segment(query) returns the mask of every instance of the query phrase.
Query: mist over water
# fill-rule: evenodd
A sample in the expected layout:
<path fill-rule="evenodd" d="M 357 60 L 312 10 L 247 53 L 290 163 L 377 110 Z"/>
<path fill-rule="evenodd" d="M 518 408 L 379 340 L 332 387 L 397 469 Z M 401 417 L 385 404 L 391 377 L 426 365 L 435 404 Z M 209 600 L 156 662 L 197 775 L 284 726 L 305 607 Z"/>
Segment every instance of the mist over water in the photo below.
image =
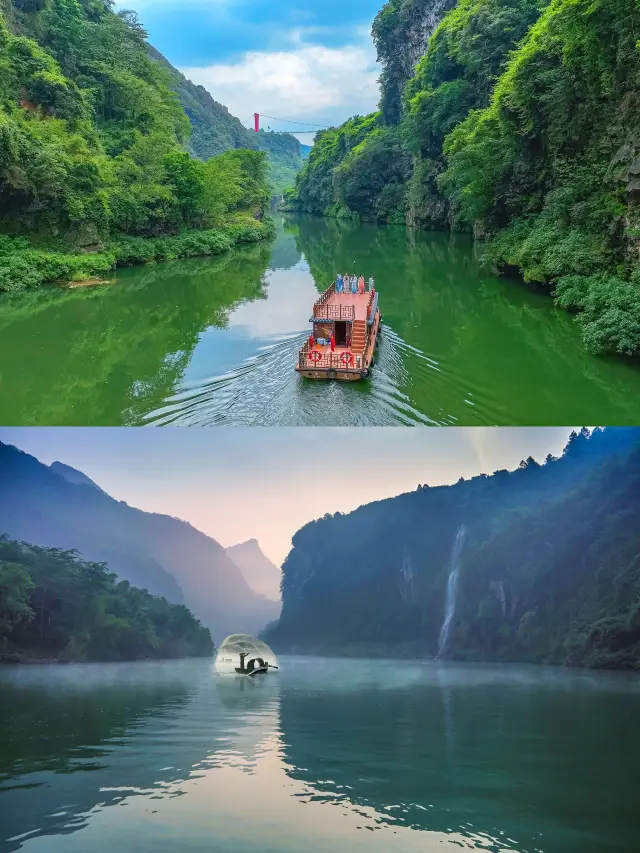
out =
<path fill-rule="evenodd" d="M 452 664 L 448 662 L 340 660 L 284 657 L 278 674 L 259 679 L 214 676 L 211 661 L 3 668 L 0 673 L 0 853 L 211 853 L 326 853 L 330 850 L 370 853 L 481 850 L 527 853 L 636 853 L 636 807 L 640 792 L 637 769 L 640 758 L 640 679 L 628 674 L 570 671 L 542 667 Z"/>
<path fill-rule="evenodd" d="M 439 636 L 439 645 L 437 657 L 441 658 L 446 651 L 451 624 L 455 611 L 457 586 L 460 566 L 460 558 L 466 531 L 465 526 L 461 525 L 456 534 L 453 545 L 450 571 L 447 584 L 444 619 Z"/>

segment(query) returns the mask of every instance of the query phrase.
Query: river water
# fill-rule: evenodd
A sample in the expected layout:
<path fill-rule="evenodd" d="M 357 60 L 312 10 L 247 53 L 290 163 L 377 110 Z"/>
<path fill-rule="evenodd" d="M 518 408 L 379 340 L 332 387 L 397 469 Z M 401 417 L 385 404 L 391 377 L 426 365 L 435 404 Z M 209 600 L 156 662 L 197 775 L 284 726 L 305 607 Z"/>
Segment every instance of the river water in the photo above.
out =
<path fill-rule="evenodd" d="M 118 271 L 116 284 L 70 290 L 48 287 L 13 298 L 0 297 L 0 422 L 6 425 L 411 425 L 422 424 L 477 425 L 637 424 L 640 420 L 640 369 L 621 362 L 596 359 L 584 351 L 574 318 L 554 308 L 549 296 L 483 271 L 469 237 L 355 224 L 309 217 L 279 218 L 277 239 L 271 244 L 252 246 L 212 260 L 181 261 Z M 308 334 L 311 305 L 337 272 L 354 270 L 377 278 L 384 332 L 373 377 L 362 383 L 316 383 L 299 378 L 294 370 L 298 350 Z"/>
<path fill-rule="evenodd" d="M 4 667 L 0 673 L 0 853 L 211 853 L 304 853 L 485 850 L 539 853 L 637 853 L 637 805 L 640 800 L 640 680 L 637 675 L 567 671 L 538 667 L 284 658 L 279 672 L 260 680 L 214 676 L 210 660 L 158 663 L 73 665 L 65 667 Z"/>

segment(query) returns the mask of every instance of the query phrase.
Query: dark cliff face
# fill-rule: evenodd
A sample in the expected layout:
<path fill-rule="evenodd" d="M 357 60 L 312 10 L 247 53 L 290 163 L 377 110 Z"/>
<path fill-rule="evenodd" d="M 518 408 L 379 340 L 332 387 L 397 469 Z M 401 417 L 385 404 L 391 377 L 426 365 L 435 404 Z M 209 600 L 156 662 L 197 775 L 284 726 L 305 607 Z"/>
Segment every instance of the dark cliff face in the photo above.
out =
<path fill-rule="evenodd" d="M 387 124 L 398 124 L 402 115 L 402 101 L 404 85 L 412 78 L 418 62 L 425 52 L 429 38 L 446 12 L 455 6 L 455 0 L 388 0 L 376 17 L 373 24 L 372 33 L 378 56 L 378 61 L 382 64 L 380 109 Z"/>
<path fill-rule="evenodd" d="M 237 567 L 228 557 L 220 544 L 183 521 L 167 516 L 142 511 L 117 501 L 98 489 L 71 482 L 37 460 L 13 447 L 0 443 L 0 531 L 14 538 L 40 545 L 76 549 L 87 559 L 108 562 L 110 569 L 133 584 L 174 603 L 185 603 L 204 624 L 211 628 L 215 641 L 232 632 L 255 633 L 278 614 L 277 604 L 253 593 Z"/>
<path fill-rule="evenodd" d="M 459 568 L 447 653 L 454 657 L 471 659 L 526 660 L 617 665 L 599 653 L 608 628 L 591 629 L 601 618 L 619 618 L 625 623 L 611 629 L 624 648 L 634 647 L 634 614 L 626 612 L 634 596 L 616 596 L 612 588 L 623 583 L 640 593 L 640 575 L 630 563 L 640 547 L 640 504 L 632 497 L 640 492 L 640 449 L 640 429 L 608 430 L 589 436 L 586 431 L 571 440 L 562 458 L 541 465 L 529 459 L 513 472 L 503 471 L 446 487 L 419 488 L 416 492 L 365 506 L 348 515 L 337 515 L 306 525 L 293 538 L 293 548 L 283 566 L 283 611 L 279 622 L 268 630 L 267 641 L 279 651 L 327 651 L 435 656 L 445 613 L 447 586 L 453 568 L 454 544 L 462 524 L 466 534 L 458 555 Z M 602 591 L 592 594 L 595 578 L 602 567 L 588 556 L 599 548 L 608 572 Z M 627 507 L 623 519 L 617 514 L 620 501 Z M 627 665 L 636 652 L 616 659 Z M 593 527 L 588 519 L 597 511 L 598 523 Z"/>

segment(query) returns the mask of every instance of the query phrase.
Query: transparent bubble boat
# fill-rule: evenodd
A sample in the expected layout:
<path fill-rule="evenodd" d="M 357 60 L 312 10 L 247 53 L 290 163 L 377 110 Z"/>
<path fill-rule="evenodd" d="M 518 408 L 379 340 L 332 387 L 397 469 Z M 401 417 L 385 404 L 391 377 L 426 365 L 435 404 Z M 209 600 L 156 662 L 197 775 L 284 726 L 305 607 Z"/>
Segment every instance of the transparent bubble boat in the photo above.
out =
<path fill-rule="evenodd" d="M 279 669 L 278 660 L 270 647 L 260 640 L 247 634 L 234 634 L 227 637 L 220 646 L 217 653 L 214 666 L 217 674 L 253 677 L 259 675 L 263 676 Z"/>

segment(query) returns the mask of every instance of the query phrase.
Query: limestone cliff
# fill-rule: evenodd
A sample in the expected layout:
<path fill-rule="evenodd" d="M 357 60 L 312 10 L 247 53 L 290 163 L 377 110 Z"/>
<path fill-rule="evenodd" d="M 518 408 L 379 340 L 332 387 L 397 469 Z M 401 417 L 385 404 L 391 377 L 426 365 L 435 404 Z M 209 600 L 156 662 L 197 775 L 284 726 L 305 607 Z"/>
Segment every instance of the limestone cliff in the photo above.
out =
<path fill-rule="evenodd" d="M 417 63 L 425 52 L 428 40 L 445 12 L 455 6 L 455 0 L 388 0 L 373 22 L 372 34 L 378 54 L 378 60 L 383 68 L 380 80 L 381 88 L 380 109 L 387 124 L 398 124 L 402 114 L 402 95 L 405 84 L 413 76 Z"/>

